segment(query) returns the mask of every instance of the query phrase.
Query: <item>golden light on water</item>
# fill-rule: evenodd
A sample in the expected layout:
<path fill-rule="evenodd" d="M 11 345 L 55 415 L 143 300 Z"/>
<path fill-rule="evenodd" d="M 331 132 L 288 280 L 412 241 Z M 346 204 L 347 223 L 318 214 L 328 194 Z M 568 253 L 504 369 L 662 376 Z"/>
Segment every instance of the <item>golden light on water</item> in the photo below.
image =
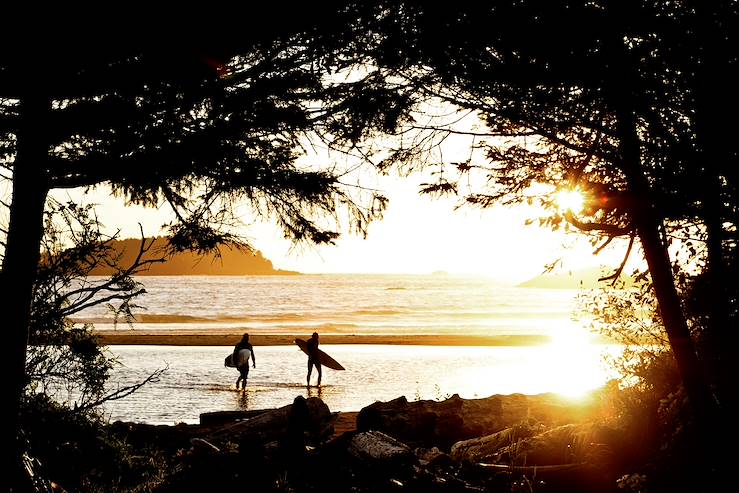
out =
<path fill-rule="evenodd" d="M 563 210 L 578 214 L 584 209 L 585 199 L 583 193 L 576 189 L 569 189 L 567 190 L 561 190 L 555 194 L 555 200 L 558 207 Z"/>
<path fill-rule="evenodd" d="M 605 383 L 606 373 L 603 367 L 602 350 L 601 346 L 592 342 L 590 334 L 586 331 L 573 325 L 560 330 L 553 335 L 551 343 L 544 347 L 548 352 L 542 363 L 548 367 L 549 378 L 553 380 L 553 387 L 557 393 L 571 397 L 580 397 Z"/>
<path fill-rule="evenodd" d="M 530 395 L 545 393 L 555 393 L 574 399 L 586 397 L 591 391 L 601 387 L 609 380 L 617 376 L 613 370 L 608 368 L 604 360 L 604 353 L 617 354 L 618 348 L 596 343 L 587 329 L 571 324 L 553 332 L 551 343 L 539 346 L 510 347 L 500 348 L 480 348 L 480 352 L 491 351 L 489 367 L 467 368 L 461 371 L 449 368 L 447 376 L 442 380 L 442 387 L 452 389 L 467 398 L 482 397 L 494 394 L 507 394 L 520 393 Z"/>

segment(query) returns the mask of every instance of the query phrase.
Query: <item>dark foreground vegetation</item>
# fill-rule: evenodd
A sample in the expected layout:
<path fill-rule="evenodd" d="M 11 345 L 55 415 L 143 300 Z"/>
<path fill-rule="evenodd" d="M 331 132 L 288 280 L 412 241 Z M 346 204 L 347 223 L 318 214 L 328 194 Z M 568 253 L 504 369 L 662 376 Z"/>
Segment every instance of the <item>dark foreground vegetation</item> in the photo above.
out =
<path fill-rule="evenodd" d="M 120 422 L 106 424 L 54 406 L 39 396 L 24 415 L 30 452 L 36 460 L 33 470 L 40 478 L 38 491 L 99 492 L 143 492 L 220 491 L 309 492 L 315 491 L 364 492 L 593 492 L 702 491 L 711 481 L 711 465 L 695 460 L 691 421 L 685 419 L 686 406 L 682 395 L 669 395 L 659 401 L 618 389 L 616 383 L 577 401 L 552 394 L 529 396 L 518 394 L 466 400 L 455 396 L 439 401 L 408 401 L 403 397 L 387 402 L 378 402 L 355 413 L 332 413 L 320 399 L 297 397 L 293 404 L 274 410 L 217 412 L 202 415 L 200 424 L 154 425 Z"/>

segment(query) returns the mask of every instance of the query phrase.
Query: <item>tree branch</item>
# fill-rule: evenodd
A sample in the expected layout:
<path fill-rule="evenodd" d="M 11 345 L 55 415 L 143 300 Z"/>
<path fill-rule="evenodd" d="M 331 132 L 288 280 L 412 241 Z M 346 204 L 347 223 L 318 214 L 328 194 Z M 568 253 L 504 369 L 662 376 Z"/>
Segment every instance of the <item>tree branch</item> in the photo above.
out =
<path fill-rule="evenodd" d="M 602 223 L 593 223 L 583 222 L 579 220 L 568 210 L 564 215 L 565 219 L 571 224 L 582 231 L 597 231 L 605 233 L 611 236 L 622 236 L 633 233 L 633 226 L 630 222 L 627 226 L 622 226 L 624 227 Z"/>
<path fill-rule="evenodd" d="M 124 294 L 113 294 L 100 298 L 98 298 L 93 301 L 88 302 L 91 296 L 86 297 L 85 303 L 77 303 L 72 307 L 60 310 L 61 314 L 66 317 L 79 312 L 87 308 L 111 301 L 118 300 L 128 300 L 146 292 L 144 288 Z M 95 290 L 96 294 L 100 290 Z"/>
<path fill-rule="evenodd" d="M 608 236 L 604 242 L 604 243 L 599 246 L 594 250 L 593 255 L 597 255 L 609 244 L 610 244 L 614 237 L 615 236 Z"/>
<path fill-rule="evenodd" d="M 636 234 L 633 231 L 630 235 L 630 239 L 628 247 L 623 259 L 620 265 L 616 271 L 612 274 L 598 279 L 599 283 L 601 281 L 614 280 L 611 284 L 613 286 L 622 272 L 627 262 L 631 252 L 634 242 Z"/>
<path fill-rule="evenodd" d="M 96 400 L 84 404 L 74 409 L 75 412 L 82 412 L 104 404 L 106 402 L 123 398 L 130 395 L 148 383 L 154 383 L 158 382 L 161 375 L 168 370 L 169 366 L 168 365 L 164 368 L 158 369 L 148 376 L 142 381 L 136 384 L 118 389 Z"/>
<path fill-rule="evenodd" d="M 153 239 L 148 242 L 144 236 L 143 227 L 139 224 L 141 235 L 141 241 L 139 245 L 139 250 L 136 257 L 129 267 L 108 278 L 105 282 L 92 286 L 83 287 L 67 292 L 64 296 L 64 300 L 70 300 L 71 298 L 78 297 L 74 302 L 70 302 L 68 307 L 62 311 L 66 315 L 71 315 L 96 304 L 117 299 L 130 299 L 146 291 L 141 289 L 129 294 L 115 295 L 110 295 L 95 301 L 90 301 L 94 296 L 103 291 L 120 292 L 126 292 L 131 289 L 128 287 L 115 287 L 120 279 L 129 277 L 151 264 L 164 262 L 166 257 L 159 257 L 151 259 L 142 260 L 144 254 L 150 250 L 154 241 Z"/>

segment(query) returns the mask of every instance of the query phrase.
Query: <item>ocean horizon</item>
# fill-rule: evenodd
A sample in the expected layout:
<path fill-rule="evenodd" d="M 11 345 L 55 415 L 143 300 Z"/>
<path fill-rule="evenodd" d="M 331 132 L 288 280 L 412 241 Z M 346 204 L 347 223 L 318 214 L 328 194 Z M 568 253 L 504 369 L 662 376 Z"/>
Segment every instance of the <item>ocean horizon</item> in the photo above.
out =
<path fill-rule="evenodd" d="M 178 330 L 194 333 L 222 330 L 275 334 L 311 332 L 364 335 L 459 335 L 482 336 L 507 335 L 547 335 L 579 325 L 571 320 L 576 309 L 577 290 L 530 288 L 500 285 L 484 277 L 443 275 L 345 274 L 303 274 L 299 276 L 137 276 L 147 292 L 134 301 L 134 321 L 130 326 L 121 320 L 116 324 L 109 306 L 98 305 L 77 314 L 72 319 L 77 323 L 91 323 L 99 330 L 138 329 L 143 331 Z"/>

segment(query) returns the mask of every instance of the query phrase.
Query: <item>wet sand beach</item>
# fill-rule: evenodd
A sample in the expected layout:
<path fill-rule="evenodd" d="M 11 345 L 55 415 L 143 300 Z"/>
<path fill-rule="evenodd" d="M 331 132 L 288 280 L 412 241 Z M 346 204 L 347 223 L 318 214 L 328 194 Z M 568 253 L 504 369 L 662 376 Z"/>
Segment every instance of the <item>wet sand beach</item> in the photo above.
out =
<path fill-rule="evenodd" d="M 144 387 L 128 398 L 112 402 L 106 409 L 112 419 L 162 424 L 197 422 L 201 413 L 217 410 L 260 409 L 278 408 L 293 401 L 297 394 L 320 397 L 332 411 L 357 411 L 376 401 L 385 401 L 404 396 L 408 399 L 436 399 L 455 394 L 468 398 L 497 394 L 559 392 L 576 393 L 600 386 L 608 379 L 608 373 L 602 363 L 601 353 L 613 350 L 608 347 L 577 347 L 575 352 L 566 352 L 559 344 L 513 345 L 509 341 L 494 338 L 381 336 L 350 337 L 352 343 L 321 344 L 324 349 L 345 366 L 346 371 L 324 371 L 322 388 L 306 387 L 306 357 L 292 342 L 293 334 L 253 336 L 257 367 L 251 369 L 246 392 L 234 392 L 235 370 L 224 366 L 224 359 L 240 338 L 239 334 L 222 334 L 218 337 L 189 334 L 143 334 L 136 330 L 130 330 L 107 348 L 118 361 L 111 374 L 110 388 L 121 388 L 136 384 L 160 369 L 166 370 L 155 383 Z M 326 335 L 322 340 L 347 341 L 347 336 L 333 338 Z"/>
<path fill-rule="evenodd" d="M 549 336 L 539 335 L 507 335 L 485 336 L 457 335 L 397 335 L 375 334 L 362 335 L 346 334 L 325 334 L 320 334 L 322 344 L 354 344 L 399 345 L 452 346 L 527 346 L 547 344 L 551 342 Z M 134 329 L 130 330 L 95 330 L 102 345 L 152 345 L 175 346 L 232 346 L 240 339 L 243 332 L 231 331 L 209 331 L 209 333 L 197 333 L 179 330 L 144 331 Z M 250 341 L 256 346 L 271 346 L 292 345 L 295 338 L 309 338 L 310 334 L 297 333 L 293 334 L 268 334 L 250 333 Z"/>

